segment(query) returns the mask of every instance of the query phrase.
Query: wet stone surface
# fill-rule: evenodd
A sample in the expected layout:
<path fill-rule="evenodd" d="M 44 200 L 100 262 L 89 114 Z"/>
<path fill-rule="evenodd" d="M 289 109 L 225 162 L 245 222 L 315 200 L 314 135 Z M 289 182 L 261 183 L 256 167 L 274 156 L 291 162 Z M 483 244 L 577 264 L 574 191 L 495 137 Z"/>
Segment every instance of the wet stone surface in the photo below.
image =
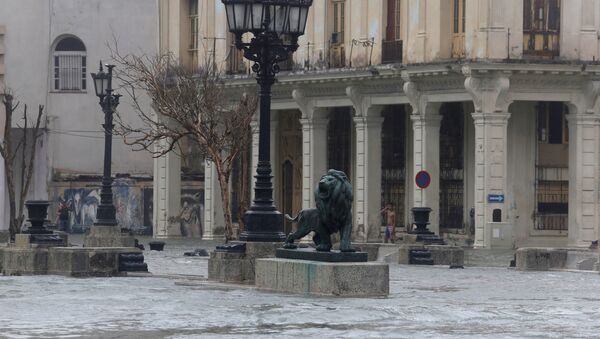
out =
<path fill-rule="evenodd" d="M 0 336 L 12 338 L 32 337 L 141 338 L 186 338 L 209 337 L 229 338 L 252 337 L 354 337 L 359 338 L 400 337 L 460 338 L 535 337 L 541 338 L 594 337 L 600 333 L 600 275 L 587 273 L 551 272 L 523 272 L 501 268 L 480 268 L 468 267 L 463 270 L 450 270 L 446 267 L 421 267 L 390 264 L 390 296 L 386 298 L 353 298 L 349 299 L 276 294 L 206 282 L 190 275 L 206 275 L 207 258 L 183 256 L 183 252 L 204 246 L 194 242 L 187 246 L 168 243 L 164 252 L 144 251 L 150 270 L 160 277 L 97 278 L 81 279 L 49 276 L 0 277 Z"/>

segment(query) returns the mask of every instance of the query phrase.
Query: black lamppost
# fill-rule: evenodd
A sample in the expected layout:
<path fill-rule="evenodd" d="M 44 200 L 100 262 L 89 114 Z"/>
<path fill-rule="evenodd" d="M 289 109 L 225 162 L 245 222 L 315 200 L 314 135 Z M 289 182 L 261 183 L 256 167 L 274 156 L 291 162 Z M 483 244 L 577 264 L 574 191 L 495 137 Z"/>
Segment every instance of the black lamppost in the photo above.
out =
<path fill-rule="evenodd" d="M 101 61 L 99 73 L 91 73 L 94 83 L 95 91 L 100 100 L 99 102 L 105 116 L 105 121 L 103 125 L 105 132 L 105 141 L 104 166 L 101 193 L 101 201 L 97 211 L 97 220 L 95 225 L 117 226 L 116 215 L 116 210 L 113 203 L 111 168 L 112 141 L 113 121 L 113 114 L 119 103 L 119 99 L 121 95 L 112 93 L 112 71 L 115 65 L 105 65 L 108 69 L 108 73 L 104 73 Z"/>
<path fill-rule="evenodd" d="M 259 241 L 272 242 L 283 241 L 285 237 L 283 230 L 283 216 L 276 208 L 273 202 L 272 170 L 270 160 L 270 122 L 271 88 L 275 80 L 275 75 L 280 71 L 277 63 L 286 60 L 298 47 L 298 37 L 304 34 L 309 9 L 312 4 L 312 0 L 221 0 L 225 5 L 229 29 L 235 36 L 237 48 L 243 50 L 245 58 L 254 62 L 252 69 L 257 75 L 257 81 L 260 86 L 259 154 L 255 188 L 255 196 L 251 208 L 246 212 L 245 219 L 246 229 L 240 234 L 240 240 L 247 241 Z M 246 33 L 254 34 L 249 43 L 243 41 L 242 37 Z"/>

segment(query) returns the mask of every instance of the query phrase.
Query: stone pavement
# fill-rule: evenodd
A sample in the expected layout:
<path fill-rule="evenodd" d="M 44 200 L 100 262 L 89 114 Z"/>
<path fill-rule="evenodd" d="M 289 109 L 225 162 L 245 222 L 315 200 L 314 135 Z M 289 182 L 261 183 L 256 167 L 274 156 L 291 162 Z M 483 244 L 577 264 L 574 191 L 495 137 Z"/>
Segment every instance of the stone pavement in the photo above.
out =
<path fill-rule="evenodd" d="M 214 249 L 215 242 L 168 240 L 164 252 L 144 251 L 153 276 L 79 279 L 51 276 L 0 277 L 0 337 L 15 338 L 31 337 L 48 338 L 64 337 L 79 338 L 277 338 L 281 337 L 408 338 L 530 338 L 597 337 L 600 332 L 600 275 L 596 273 L 546 272 L 523 272 L 505 268 L 468 267 L 454 270 L 439 266 L 429 267 L 390 264 L 390 295 L 386 298 L 349 298 L 310 297 L 260 292 L 251 287 L 219 284 L 206 281 L 207 259 L 200 257 L 184 257 L 182 252 L 200 248 Z M 493 261 L 500 265 L 513 255 L 491 252 L 475 252 L 468 261 L 475 264 Z M 145 247 L 151 239 L 141 238 Z"/>

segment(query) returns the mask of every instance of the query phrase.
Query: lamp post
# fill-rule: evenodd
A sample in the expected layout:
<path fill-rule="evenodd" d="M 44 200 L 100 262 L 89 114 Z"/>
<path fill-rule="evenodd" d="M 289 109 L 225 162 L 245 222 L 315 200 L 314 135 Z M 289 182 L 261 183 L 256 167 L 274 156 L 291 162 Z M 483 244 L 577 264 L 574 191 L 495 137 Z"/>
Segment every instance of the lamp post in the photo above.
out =
<path fill-rule="evenodd" d="M 245 58 L 254 62 L 252 69 L 257 75 L 256 79 L 260 87 L 259 149 L 255 188 L 255 197 L 250 208 L 245 215 L 245 221 L 246 229 L 240 234 L 240 240 L 247 241 L 255 241 L 274 242 L 283 241 L 285 237 L 283 230 L 283 216 L 276 208 L 273 202 L 272 170 L 270 160 L 270 124 L 271 88 L 275 81 L 275 75 L 280 71 L 277 63 L 286 60 L 298 47 L 298 37 L 304 34 L 309 9 L 312 4 L 312 0 L 222 0 L 226 10 L 229 31 L 235 35 L 236 47 L 243 51 Z M 248 42 L 244 42 L 242 36 L 246 33 L 252 33 L 254 37 Z"/>
<path fill-rule="evenodd" d="M 93 79 L 95 91 L 100 100 L 99 101 L 105 116 L 105 121 L 103 125 L 105 133 L 105 140 L 104 163 L 102 185 L 100 197 L 101 201 L 97 211 L 97 220 L 95 225 L 110 226 L 117 226 L 116 215 L 116 210 L 113 201 L 111 169 L 112 142 L 113 118 L 113 114 L 119 103 L 120 94 L 113 94 L 112 83 L 112 71 L 115 65 L 105 65 L 108 69 L 108 74 L 103 71 L 102 63 L 100 61 L 100 68 L 98 73 L 90 73 Z"/>

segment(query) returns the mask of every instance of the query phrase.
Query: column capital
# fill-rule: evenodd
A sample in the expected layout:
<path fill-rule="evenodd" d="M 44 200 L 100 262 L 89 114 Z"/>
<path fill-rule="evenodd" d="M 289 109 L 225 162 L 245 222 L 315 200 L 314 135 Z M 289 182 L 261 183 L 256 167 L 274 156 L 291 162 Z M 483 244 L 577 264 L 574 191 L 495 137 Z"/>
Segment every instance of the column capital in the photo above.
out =
<path fill-rule="evenodd" d="M 327 114 L 328 109 L 321 107 L 316 107 L 315 99 L 307 94 L 306 90 L 302 88 L 296 88 L 292 90 L 292 97 L 298 106 L 302 114 L 302 118 L 312 119 L 321 118 L 325 118 Z"/>
<path fill-rule="evenodd" d="M 600 123 L 600 113 L 588 113 L 576 114 L 570 113 L 565 116 L 569 123 L 573 125 L 573 124 L 582 125 L 599 125 Z"/>
<path fill-rule="evenodd" d="M 600 80 L 588 80 L 583 82 L 581 90 L 572 100 L 567 103 L 570 113 L 581 114 L 595 114 L 600 113 Z"/>
<path fill-rule="evenodd" d="M 508 111 L 508 107 L 513 101 L 509 98 L 510 80 L 510 75 L 505 73 L 498 72 L 484 73 L 474 73 L 468 68 L 464 68 L 463 73 L 466 77 L 464 84 L 466 91 L 471 95 L 475 108 L 475 112 L 480 113 L 487 113 L 504 112 Z"/>
<path fill-rule="evenodd" d="M 384 106 L 378 105 L 373 105 L 372 99 L 371 95 L 365 93 L 364 89 L 358 86 L 348 86 L 346 89 L 346 93 L 347 97 L 351 100 L 357 116 L 361 116 L 365 117 L 372 116 L 379 116 Z"/>
<path fill-rule="evenodd" d="M 441 124 L 442 116 L 438 114 L 434 115 L 435 114 L 426 115 L 416 114 L 412 114 L 411 113 L 410 118 L 413 123 L 414 124 L 435 126 L 435 125 L 439 126 Z"/>
<path fill-rule="evenodd" d="M 323 118 L 315 118 L 311 119 L 305 118 L 300 118 L 299 121 L 302 127 L 305 128 L 316 128 L 323 127 L 323 128 L 327 126 L 329 119 Z"/>
<path fill-rule="evenodd" d="M 360 116 L 355 116 L 353 119 L 354 123 L 358 125 L 364 125 L 368 127 L 381 127 L 382 123 L 383 123 L 384 119 L 383 117 L 372 117 L 366 116 L 368 117 Z"/>
<path fill-rule="evenodd" d="M 507 124 L 510 117 L 511 113 L 507 112 L 487 113 L 480 113 L 476 112 L 471 114 L 473 118 L 475 125 L 490 124 Z"/>

